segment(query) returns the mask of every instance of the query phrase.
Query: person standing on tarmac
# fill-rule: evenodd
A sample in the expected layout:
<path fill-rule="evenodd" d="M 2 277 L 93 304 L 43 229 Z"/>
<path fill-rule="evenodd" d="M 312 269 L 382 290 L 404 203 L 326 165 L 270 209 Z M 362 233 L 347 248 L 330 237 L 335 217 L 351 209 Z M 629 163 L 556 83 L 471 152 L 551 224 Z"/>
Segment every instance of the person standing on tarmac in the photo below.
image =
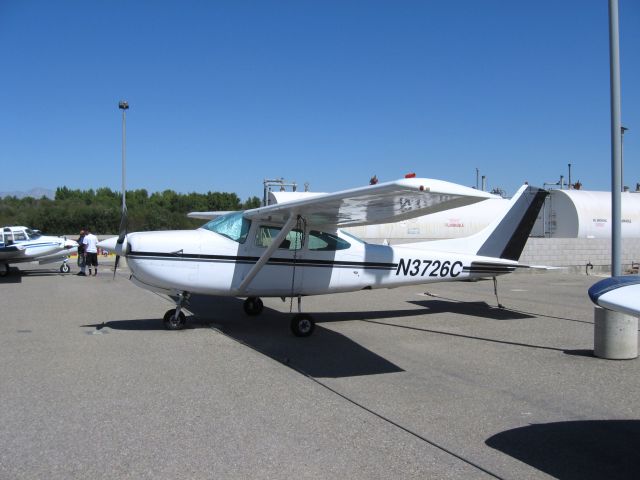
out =
<path fill-rule="evenodd" d="M 83 242 L 85 237 L 85 230 L 81 228 L 80 232 L 80 236 L 77 240 L 78 246 L 77 254 L 78 256 L 77 260 L 77 264 L 80 269 L 80 272 L 76 274 L 79 276 L 86 276 L 85 271 L 86 267 L 85 246 Z"/>
<path fill-rule="evenodd" d="M 91 233 L 91 229 L 87 227 L 86 231 L 87 233 L 83 240 L 86 250 L 86 263 L 89 269 L 89 276 L 91 276 L 92 270 L 92 266 L 95 267 L 95 271 L 94 276 L 97 276 L 98 264 L 97 245 L 98 241 L 97 237 Z"/>

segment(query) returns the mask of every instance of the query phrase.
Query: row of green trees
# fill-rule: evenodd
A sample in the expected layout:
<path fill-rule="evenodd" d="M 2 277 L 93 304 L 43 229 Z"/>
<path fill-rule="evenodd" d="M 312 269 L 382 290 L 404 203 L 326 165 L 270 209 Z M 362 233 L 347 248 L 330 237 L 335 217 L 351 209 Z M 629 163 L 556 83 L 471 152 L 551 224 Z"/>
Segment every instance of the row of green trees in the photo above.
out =
<path fill-rule="evenodd" d="M 15 197 L 7 197 L 0 199 L 0 226 L 13 225 L 23 225 L 38 229 L 49 234 L 71 234 L 77 232 L 82 227 L 90 227 L 95 234 L 113 234 L 118 232 L 120 222 L 122 197 L 120 193 L 107 188 L 83 190 L 75 190 L 60 186 L 56 191 L 54 200 L 44 197 L 37 199 L 30 197 L 19 199 Z M 220 211 L 239 210 L 258 207 L 261 203 L 257 197 L 252 197 L 243 203 L 235 193 L 219 192 L 195 193 L 181 194 L 171 190 L 149 194 L 145 189 L 127 191 L 128 227 L 129 231 L 139 231 L 195 228 L 205 222 L 188 218 L 186 214 L 191 211 Z"/>

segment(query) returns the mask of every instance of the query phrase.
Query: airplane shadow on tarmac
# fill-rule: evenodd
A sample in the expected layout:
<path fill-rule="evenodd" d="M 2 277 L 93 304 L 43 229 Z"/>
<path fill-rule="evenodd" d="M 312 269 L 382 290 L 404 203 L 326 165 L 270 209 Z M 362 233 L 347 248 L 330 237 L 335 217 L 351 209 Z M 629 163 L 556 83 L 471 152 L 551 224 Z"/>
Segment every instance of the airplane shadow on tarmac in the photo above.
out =
<path fill-rule="evenodd" d="M 463 336 L 470 339 L 506 343 L 499 340 L 487 339 L 384 322 L 384 320 L 448 312 L 500 320 L 509 320 L 535 317 L 517 312 L 492 307 L 484 302 L 454 302 L 438 300 L 413 301 L 409 302 L 424 308 L 397 310 L 340 312 L 312 312 L 317 325 L 314 334 L 307 338 L 297 338 L 290 333 L 288 323 L 293 315 L 267 308 L 258 317 L 247 317 L 243 311 L 243 300 L 232 297 L 219 297 L 192 295 L 188 309 L 194 315 L 188 317 L 187 329 L 202 328 L 215 328 L 237 341 L 288 366 L 313 377 L 334 378 L 400 372 L 404 370 L 341 334 L 320 326 L 324 323 L 356 320 L 393 327 L 405 328 L 443 335 Z M 106 327 L 116 330 L 164 330 L 161 319 L 144 319 L 140 320 L 114 320 L 102 325 L 83 325 L 99 329 Z M 522 345 L 535 348 L 550 348 L 534 345 Z"/>
<path fill-rule="evenodd" d="M 572 421 L 531 425 L 502 432 L 490 437 L 485 443 L 489 446 L 523 462 L 555 478 L 566 480 L 611 479 L 637 479 L 640 471 L 640 457 L 636 449 L 640 443 L 640 420 L 591 420 L 589 421 Z"/>
<path fill-rule="evenodd" d="M 16 267 L 10 267 L 9 274 L 0 278 L 0 284 L 7 283 L 22 283 L 22 277 L 26 277 L 51 276 L 61 276 L 72 275 L 68 273 L 66 274 L 62 273 L 57 269 L 53 270 L 41 269 L 35 269 L 31 270 L 25 269 L 20 269 Z"/>
<path fill-rule="evenodd" d="M 289 323 L 293 315 L 267 308 L 257 317 L 247 317 L 243 311 L 243 300 L 230 297 L 211 297 L 194 295 L 191 299 L 189 309 L 196 317 L 196 321 L 203 322 L 221 330 L 224 334 L 273 359 L 307 375 L 314 377 L 333 378 L 400 372 L 404 370 L 345 336 L 319 325 L 324 321 L 324 314 L 312 313 L 317 325 L 312 337 L 299 338 L 292 335 L 289 328 Z"/>
<path fill-rule="evenodd" d="M 16 269 L 12 268 L 10 268 L 10 273 L 5 276 L 0 277 L 0 284 L 18 284 L 22 283 L 22 276 L 21 272 Z"/>
<path fill-rule="evenodd" d="M 483 301 L 470 302 L 466 302 L 442 300 L 423 300 L 409 302 L 427 309 L 422 314 L 455 313 L 463 315 L 473 316 L 496 320 L 514 320 L 536 318 L 533 316 L 525 313 L 503 308 L 494 307 Z"/>
<path fill-rule="evenodd" d="M 265 307 L 262 313 L 256 317 L 248 317 L 243 310 L 243 300 L 231 297 L 217 297 L 192 295 L 188 309 L 194 316 L 187 316 L 187 329 L 210 328 L 218 329 L 227 336 L 287 366 L 312 377 L 325 378 L 335 378 L 401 372 L 403 369 L 341 334 L 317 325 L 314 334 L 306 339 L 293 336 L 289 329 L 289 322 L 293 315 Z M 106 327 L 116 330 L 164 330 L 162 319 L 120 320 L 109 321 L 102 325 L 83 325 L 83 327 L 93 327 L 99 330 Z M 389 317 L 397 316 L 397 312 L 369 312 L 365 313 L 344 314 L 371 317 L 371 313 L 379 313 Z M 314 314 L 317 323 L 323 322 L 324 314 Z M 343 316 L 342 320 L 356 320 L 353 316 L 348 319 Z M 336 317 L 328 321 L 337 321 Z M 414 316 L 420 312 L 413 311 Z"/>
<path fill-rule="evenodd" d="M 310 338 L 295 338 L 288 332 L 288 323 L 292 315 L 266 308 L 259 317 L 247 317 L 242 313 L 242 300 L 236 298 L 199 296 L 193 295 L 189 309 L 201 323 L 217 325 L 227 335 L 274 359 L 314 377 L 326 377 L 330 378 L 398 372 L 404 370 L 341 334 L 322 327 L 323 323 L 351 321 L 355 320 L 392 327 L 407 328 L 428 333 L 463 337 L 475 340 L 562 351 L 558 348 L 517 343 L 412 327 L 398 323 L 388 323 L 383 320 L 405 318 L 448 312 L 499 320 L 508 320 L 536 318 L 530 315 L 490 306 L 484 302 L 454 302 L 438 300 L 413 301 L 408 302 L 424 308 L 396 310 L 338 312 L 312 312 L 317 328 Z"/>

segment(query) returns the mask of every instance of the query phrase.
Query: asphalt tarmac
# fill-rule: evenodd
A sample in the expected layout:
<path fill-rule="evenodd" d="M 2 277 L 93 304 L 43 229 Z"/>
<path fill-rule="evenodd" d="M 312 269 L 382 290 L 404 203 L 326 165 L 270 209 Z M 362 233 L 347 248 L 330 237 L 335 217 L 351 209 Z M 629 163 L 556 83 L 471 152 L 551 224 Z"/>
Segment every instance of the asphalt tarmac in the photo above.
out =
<path fill-rule="evenodd" d="M 247 317 L 238 298 L 193 298 L 186 331 L 164 331 L 160 318 L 173 305 L 168 299 L 138 288 L 128 281 L 126 267 L 115 277 L 105 268 L 94 278 L 60 274 L 53 268 L 22 265 L 0 284 L 0 479 L 130 479 L 222 478 L 437 479 L 638 478 L 640 467 L 640 361 L 611 361 L 593 358 L 593 308 L 585 292 L 599 277 L 555 273 L 511 275 L 498 279 L 501 308 L 497 308 L 492 281 L 462 282 L 305 298 L 302 305 L 318 322 L 312 338 L 296 338 L 289 332 L 290 302 L 267 298 L 261 317 Z"/>

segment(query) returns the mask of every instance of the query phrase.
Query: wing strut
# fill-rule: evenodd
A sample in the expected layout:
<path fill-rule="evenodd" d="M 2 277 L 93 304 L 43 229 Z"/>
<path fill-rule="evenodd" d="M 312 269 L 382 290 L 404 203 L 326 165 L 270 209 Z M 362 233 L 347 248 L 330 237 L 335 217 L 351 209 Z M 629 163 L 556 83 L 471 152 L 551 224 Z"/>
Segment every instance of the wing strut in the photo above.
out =
<path fill-rule="evenodd" d="M 261 256 L 242 281 L 238 288 L 240 296 L 246 292 L 247 287 L 268 261 L 294 226 L 297 220 L 297 213 L 292 211 L 283 227 L 267 249 Z"/>

